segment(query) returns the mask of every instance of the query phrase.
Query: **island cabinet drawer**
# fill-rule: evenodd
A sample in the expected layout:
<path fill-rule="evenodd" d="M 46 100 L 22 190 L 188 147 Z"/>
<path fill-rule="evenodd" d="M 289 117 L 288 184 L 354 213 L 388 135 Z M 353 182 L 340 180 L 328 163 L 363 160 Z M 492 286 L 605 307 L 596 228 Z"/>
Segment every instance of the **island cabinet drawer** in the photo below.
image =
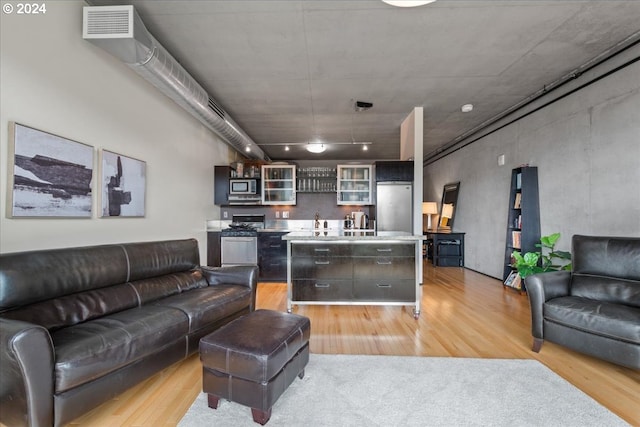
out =
<path fill-rule="evenodd" d="M 293 280 L 292 297 L 292 301 L 350 301 L 352 298 L 352 280 L 346 280 L 335 279 L 327 280 L 314 280 Z"/>
<path fill-rule="evenodd" d="M 293 244 L 291 251 L 293 257 L 302 256 L 312 256 L 314 257 L 318 256 L 331 257 L 349 257 L 352 255 L 351 250 L 351 245 L 345 244 L 332 244 L 314 243 L 312 244 Z"/>
<path fill-rule="evenodd" d="M 391 256 L 410 257 L 415 256 L 415 244 L 396 244 L 375 243 L 371 244 L 360 244 L 354 245 L 353 252 L 353 256 Z"/>
<path fill-rule="evenodd" d="M 354 278 L 359 279 L 391 278 L 415 280 L 415 263 L 414 258 L 402 257 L 364 257 L 362 258 L 354 258 Z"/>
<path fill-rule="evenodd" d="M 415 301 L 416 297 L 416 289 L 414 280 L 390 280 L 381 279 L 377 280 L 356 280 L 353 285 L 353 293 L 354 299 L 364 301 L 380 301 L 403 302 L 408 302 Z"/>
<path fill-rule="evenodd" d="M 350 258 L 330 257 L 295 257 L 292 261 L 292 278 L 295 279 L 319 278 L 324 279 L 334 278 L 339 279 L 351 279 L 353 274 L 353 265 Z"/>

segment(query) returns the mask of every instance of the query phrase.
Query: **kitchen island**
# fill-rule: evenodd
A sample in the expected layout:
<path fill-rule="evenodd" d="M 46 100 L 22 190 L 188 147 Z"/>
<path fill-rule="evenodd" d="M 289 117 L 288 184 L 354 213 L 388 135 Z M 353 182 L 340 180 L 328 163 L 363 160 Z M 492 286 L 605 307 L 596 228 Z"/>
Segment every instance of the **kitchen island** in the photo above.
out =
<path fill-rule="evenodd" d="M 376 232 L 372 230 L 317 230 L 291 232 L 281 238 L 287 242 L 287 311 L 291 312 L 293 305 L 388 305 L 413 306 L 413 315 L 417 319 L 420 313 L 422 270 L 422 241 L 425 237 L 404 232 Z"/>

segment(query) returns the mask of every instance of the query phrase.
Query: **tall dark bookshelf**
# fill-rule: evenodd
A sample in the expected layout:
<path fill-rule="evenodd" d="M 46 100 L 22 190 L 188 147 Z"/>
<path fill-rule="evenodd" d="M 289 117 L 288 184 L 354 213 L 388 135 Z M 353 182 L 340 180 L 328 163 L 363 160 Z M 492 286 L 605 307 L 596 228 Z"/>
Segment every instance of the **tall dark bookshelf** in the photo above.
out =
<path fill-rule="evenodd" d="M 535 245 L 540 241 L 540 214 L 539 205 L 538 174 L 537 167 L 524 166 L 512 169 L 509 201 L 508 218 L 504 261 L 503 282 L 507 279 L 514 269 L 511 267 L 513 250 L 523 253 L 540 251 Z"/>

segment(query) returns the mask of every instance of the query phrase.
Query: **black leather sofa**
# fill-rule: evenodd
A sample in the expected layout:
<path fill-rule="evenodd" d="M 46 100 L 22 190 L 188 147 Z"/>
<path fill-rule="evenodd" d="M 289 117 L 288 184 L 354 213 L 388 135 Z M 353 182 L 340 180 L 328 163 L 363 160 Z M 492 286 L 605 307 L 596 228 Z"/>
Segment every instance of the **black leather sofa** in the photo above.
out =
<path fill-rule="evenodd" d="M 603 237 L 575 235 L 572 239 L 572 271 L 549 272 L 530 276 L 524 279 L 530 302 L 532 320 L 533 350 L 539 352 L 545 339 L 580 352 L 631 368 L 640 369 L 640 238 Z"/>
<path fill-rule="evenodd" d="M 200 338 L 232 320 L 254 309 L 258 267 L 200 267 L 197 240 L 184 240 L 138 243 L 36 251 L 0 255 L 0 421 L 9 426 L 59 426 L 65 424 L 144 379 L 197 351 Z"/>

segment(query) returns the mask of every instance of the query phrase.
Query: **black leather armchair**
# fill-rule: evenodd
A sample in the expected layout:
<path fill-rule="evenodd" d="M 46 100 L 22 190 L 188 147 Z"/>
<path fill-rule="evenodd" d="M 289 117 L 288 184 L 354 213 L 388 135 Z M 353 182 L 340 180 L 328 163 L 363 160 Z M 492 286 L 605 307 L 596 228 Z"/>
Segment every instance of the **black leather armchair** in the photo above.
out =
<path fill-rule="evenodd" d="M 533 351 L 539 352 L 545 339 L 580 352 L 601 358 L 620 365 L 640 369 L 640 238 L 603 237 L 575 235 L 572 239 L 573 270 L 536 274 L 526 278 L 525 283 L 530 302 L 532 321 Z"/>

